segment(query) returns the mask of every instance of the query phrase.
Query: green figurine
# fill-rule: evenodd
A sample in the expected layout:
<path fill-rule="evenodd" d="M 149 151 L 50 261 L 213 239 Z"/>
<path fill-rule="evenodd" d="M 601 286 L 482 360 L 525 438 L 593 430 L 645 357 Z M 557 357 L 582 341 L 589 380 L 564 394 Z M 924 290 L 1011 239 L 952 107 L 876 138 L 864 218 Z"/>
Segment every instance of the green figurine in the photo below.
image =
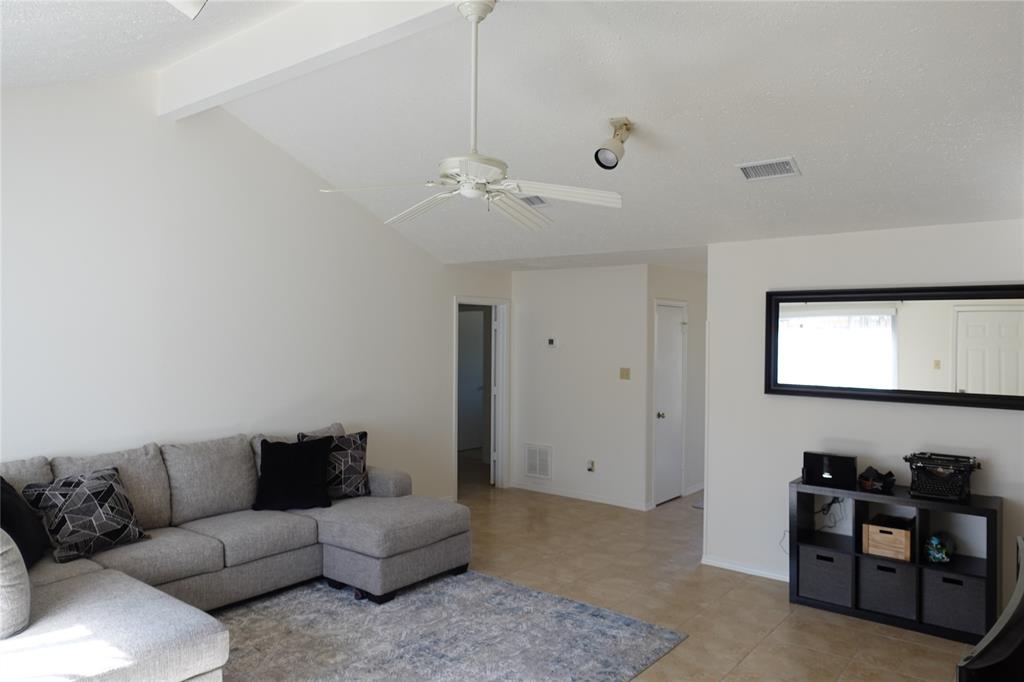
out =
<path fill-rule="evenodd" d="M 948 563 L 955 548 L 955 544 L 952 539 L 946 533 L 938 533 L 930 537 L 925 547 L 929 562 L 935 563 Z"/>

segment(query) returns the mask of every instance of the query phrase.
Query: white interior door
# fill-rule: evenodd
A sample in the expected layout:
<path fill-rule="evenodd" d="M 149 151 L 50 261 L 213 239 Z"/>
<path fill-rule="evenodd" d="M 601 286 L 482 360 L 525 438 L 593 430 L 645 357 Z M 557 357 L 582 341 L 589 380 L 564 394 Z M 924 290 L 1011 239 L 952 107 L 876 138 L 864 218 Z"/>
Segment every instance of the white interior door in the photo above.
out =
<path fill-rule="evenodd" d="M 652 487 L 653 503 L 658 504 L 683 495 L 685 394 L 686 308 L 658 304 L 656 308 L 655 370 L 654 375 L 655 393 L 654 448 L 652 474 Z"/>
<path fill-rule="evenodd" d="M 956 385 L 959 392 L 1001 395 L 1024 395 L 1024 310 L 1007 309 L 1001 310 L 957 311 L 957 350 Z"/>
<path fill-rule="evenodd" d="M 484 328 L 485 316 L 482 310 L 460 310 L 458 314 L 458 450 L 482 448 L 484 444 L 485 407 L 490 401 L 490 396 L 484 395 L 485 385 L 490 385 L 489 376 L 485 375 L 486 358 L 484 344 L 489 343 L 491 336 Z"/>

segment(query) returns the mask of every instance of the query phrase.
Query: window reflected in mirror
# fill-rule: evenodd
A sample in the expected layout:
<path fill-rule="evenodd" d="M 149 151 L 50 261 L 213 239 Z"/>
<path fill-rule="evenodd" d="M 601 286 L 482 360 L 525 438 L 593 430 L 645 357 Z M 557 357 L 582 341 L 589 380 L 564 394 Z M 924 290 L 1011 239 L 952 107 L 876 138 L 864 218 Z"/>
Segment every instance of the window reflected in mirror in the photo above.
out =
<path fill-rule="evenodd" d="M 802 304 L 781 304 L 778 330 L 779 383 L 793 384 L 888 389 L 897 388 L 897 346 L 894 308 L 874 310 L 856 309 L 836 304 Z"/>

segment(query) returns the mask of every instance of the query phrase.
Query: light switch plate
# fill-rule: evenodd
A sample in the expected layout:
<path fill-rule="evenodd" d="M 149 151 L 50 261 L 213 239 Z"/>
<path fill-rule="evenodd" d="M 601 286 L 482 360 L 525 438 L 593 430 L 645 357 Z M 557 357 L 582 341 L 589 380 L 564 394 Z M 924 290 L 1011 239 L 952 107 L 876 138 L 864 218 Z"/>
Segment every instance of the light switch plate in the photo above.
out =
<path fill-rule="evenodd" d="M 631 369 L 627 367 L 624 367 L 619 369 L 619 376 L 620 380 L 631 380 Z"/>

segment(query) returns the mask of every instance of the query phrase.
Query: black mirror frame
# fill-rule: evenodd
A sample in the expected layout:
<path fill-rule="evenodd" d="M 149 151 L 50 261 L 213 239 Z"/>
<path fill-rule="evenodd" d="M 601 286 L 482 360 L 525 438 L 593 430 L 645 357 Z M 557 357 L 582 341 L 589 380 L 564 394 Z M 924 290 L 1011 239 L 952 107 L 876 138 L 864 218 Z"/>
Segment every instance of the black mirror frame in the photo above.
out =
<path fill-rule="evenodd" d="M 1024 299 L 1024 284 L 997 285 L 814 290 L 786 291 L 767 291 L 766 296 L 766 320 L 764 393 L 775 394 L 895 402 L 953 405 L 970 407 L 1024 410 L 1024 396 L 1013 396 L 890 389 L 840 388 L 835 387 L 778 383 L 777 355 L 778 351 L 778 320 L 780 304 L 788 302 L 831 302 L 965 299 Z"/>

